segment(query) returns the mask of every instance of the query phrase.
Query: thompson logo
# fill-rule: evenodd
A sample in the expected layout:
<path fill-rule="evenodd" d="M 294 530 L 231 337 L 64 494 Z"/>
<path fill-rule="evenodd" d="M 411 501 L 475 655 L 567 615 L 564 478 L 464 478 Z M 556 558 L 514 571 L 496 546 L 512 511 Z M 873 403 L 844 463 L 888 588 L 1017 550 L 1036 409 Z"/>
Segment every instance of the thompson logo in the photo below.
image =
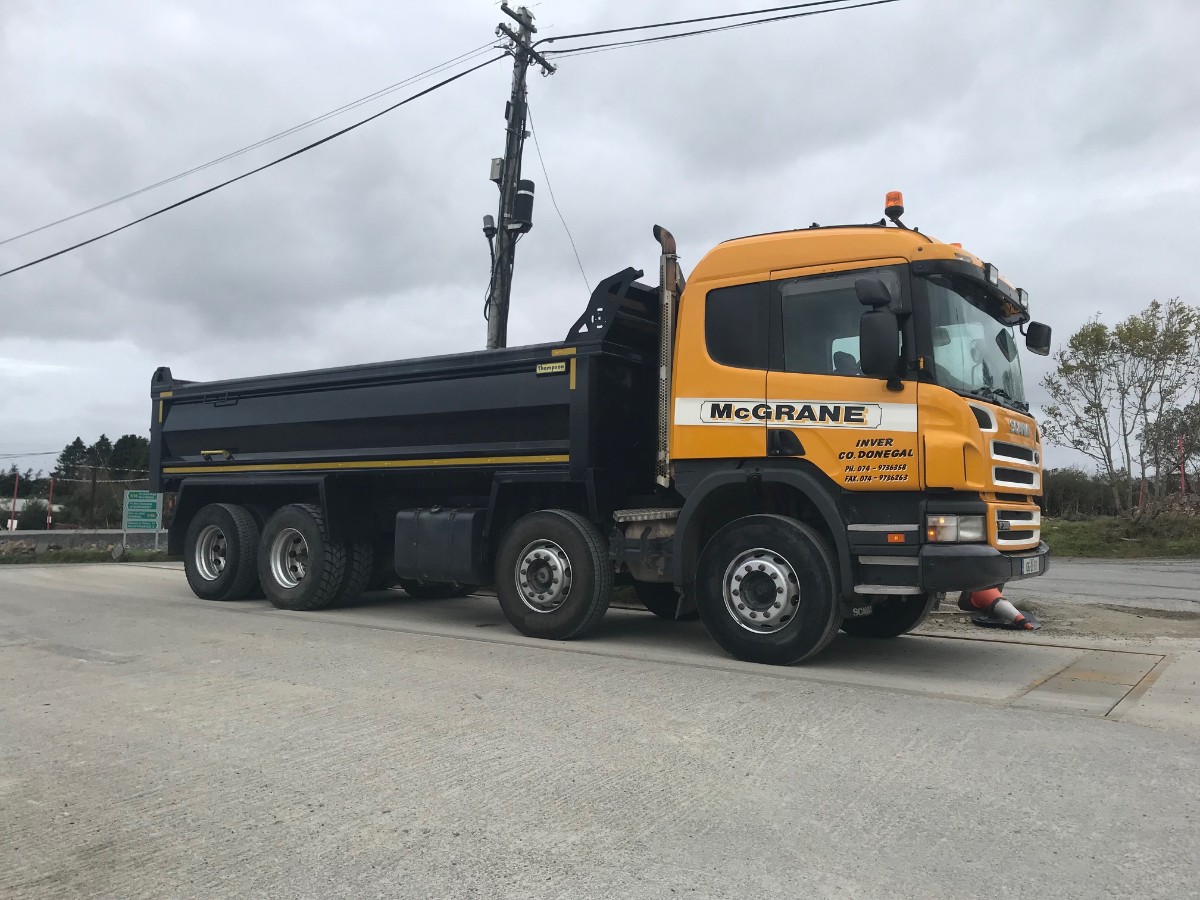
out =
<path fill-rule="evenodd" d="M 797 401 L 749 404 L 744 401 L 730 400 L 702 400 L 700 404 L 700 421 L 705 424 L 744 424 L 775 423 L 796 427 L 827 427 L 878 428 L 881 421 L 881 409 L 878 404 L 864 403 L 810 402 Z"/>

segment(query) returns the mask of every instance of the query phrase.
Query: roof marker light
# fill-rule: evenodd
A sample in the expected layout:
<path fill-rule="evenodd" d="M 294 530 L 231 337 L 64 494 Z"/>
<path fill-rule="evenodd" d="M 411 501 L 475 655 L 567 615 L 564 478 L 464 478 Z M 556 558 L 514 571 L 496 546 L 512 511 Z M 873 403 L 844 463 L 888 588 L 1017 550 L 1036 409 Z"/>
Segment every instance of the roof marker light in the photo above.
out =
<path fill-rule="evenodd" d="M 894 222 L 904 213 L 904 204 L 902 191 L 891 191 L 886 194 L 885 201 L 885 215 Z"/>

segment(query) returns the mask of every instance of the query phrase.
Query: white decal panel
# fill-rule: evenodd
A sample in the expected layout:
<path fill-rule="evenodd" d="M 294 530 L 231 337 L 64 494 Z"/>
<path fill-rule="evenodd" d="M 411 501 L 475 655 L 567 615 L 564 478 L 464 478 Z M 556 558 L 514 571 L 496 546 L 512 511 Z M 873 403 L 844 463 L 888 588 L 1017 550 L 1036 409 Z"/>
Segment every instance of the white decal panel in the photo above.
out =
<path fill-rule="evenodd" d="M 917 408 L 914 404 L 835 400 L 775 400 L 768 403 L 758 399 L 676 398 L 674 420 L 676 425 L 707 425 L 791 428 L 837 428 L 917 432 Z"/>

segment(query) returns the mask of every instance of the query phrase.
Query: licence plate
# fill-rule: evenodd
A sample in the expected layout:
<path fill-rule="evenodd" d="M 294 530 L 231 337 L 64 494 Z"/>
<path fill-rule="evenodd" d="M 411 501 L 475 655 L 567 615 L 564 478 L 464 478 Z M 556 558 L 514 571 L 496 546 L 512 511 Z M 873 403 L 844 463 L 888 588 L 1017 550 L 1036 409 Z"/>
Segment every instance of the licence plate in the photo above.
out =
<path fill-rule="evenodd" d="M 1026 558 L 1022 560 L 1022 574 L 1028 575 L 1031 574 L 1038 574 L 1040 571 L 1040 557 L 1033 557 L 1031 558 Z"/>

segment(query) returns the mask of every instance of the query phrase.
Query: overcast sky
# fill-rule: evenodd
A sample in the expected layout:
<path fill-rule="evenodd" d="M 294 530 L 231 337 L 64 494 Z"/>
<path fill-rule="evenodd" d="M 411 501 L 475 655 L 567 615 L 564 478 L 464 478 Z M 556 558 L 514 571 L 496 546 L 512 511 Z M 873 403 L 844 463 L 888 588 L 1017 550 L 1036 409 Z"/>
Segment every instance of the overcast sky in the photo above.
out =
<path fill-rule="evenodd" d="M 946 241 L 959 241 L 1030 291 L 1034 315 L 1054 326 L 1057 344 L 1093 314 L 1113 322 L 1158 297 L 1200 302 L 1191 269 L 1200 239 L 1200 75 L 1194 59 L 1200 2 L 1172 0 L 903 0 L 894 4 L 563 60 L 552 78 L 530 76 L 530 101 L 549 177 L 592 282 L 630 265 L 656 273 L 655 222 L 676 233 L 687 272 L 713 243 L 747 233 L 876 219 L 886 190 L 904 190 L 908 223 Z M 481 313 L 489 266 L 480 218 L 497 206 L 488 161 L 501 153 L 511 66 L 502 61 L 297 159 L 82 250 L 0 280 L 0 454 L 57 450 L 74 438 L 149 432 L 149 376 L 162 364 L 184 379 L 202 380 L 479 349 L 487 333 Z M 504 15 L 488 0 L 430 3 L 119 0 L 0 0 L 0 240 L 204 163 L 484 44 Z M 587 300 L 586 290 L 529 141 L 524 174 L 539 183 L 534 229 L 518 248 L 509 344 L 560 340 Z M 0 271 L 93 235 L 290 151 L 405 96 L 399 92 L 265 148 L 89 216 L 0 247 Z M 541 37 L 777 3 L 544 1 L 533 6 Z M 1050 448 L 1049 466 L 1074 461 L 1067 452 Z M 53 455 L 18 461 L 49 470 Z M 1045 372 L 1045 362 L 1034 357 L 1028 382 Z"/>

